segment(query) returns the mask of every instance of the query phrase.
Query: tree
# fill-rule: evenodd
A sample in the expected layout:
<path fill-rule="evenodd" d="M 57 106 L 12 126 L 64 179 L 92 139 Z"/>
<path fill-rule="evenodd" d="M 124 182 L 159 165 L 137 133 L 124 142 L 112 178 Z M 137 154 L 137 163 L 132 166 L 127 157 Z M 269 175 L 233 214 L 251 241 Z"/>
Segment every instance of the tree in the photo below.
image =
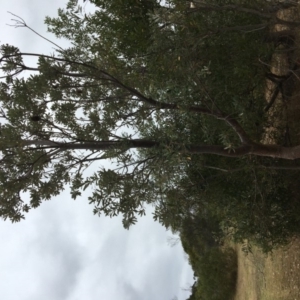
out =
<path fill-rule="evenodd" d="M 144 203 L 159 203 L 181 178 L 191 154 L 205 154 L 223 157 L 227 160 L 234 158 L 239 161 L 248 156 L 267 157 L 277 159 L 292 160 L 300 158 L 300 146 L 263 145 L 257 132 L 256 119 L 263 121 L 261 114 L 263 105 L 262 86 L 257 87 L 257 76 L 251 81 L 248 77 L 254 72 L 264 73 L 263 68 L 240 66 L 260 55 L 268 55 L 269 45 L 257 47 L 274 19 L 274 12 L 268 12 L 264 15 L 257 10 L 235 5 L 220 6 L 218 2 L 200 7 L 207 10 L 207 14 L 196 13 L 179 1 L 172 1 L 170 7 L 163 6 L 156 1 L 91 1 L 99 8 L 92 14 L 84 14 L 76 1 L 70 0 L 66 10 L 59 10 L 57 19 L 45 18 L 50 31 L 73 42 L 69 49 L 58 48 L 53 55 L 23 53 L 16 46 L 1 45 L 1 68 L 5 78 L 0 87 L 2 124 L 0 142 L 1 151 L 0 184 L 1 199 L 0 216 L 19 222 L 25 212 L 40 205 L 42 200 L 47 200 L 61 192 L 66 184 L 71 184 L 72 198 L 76 199 L 82 189 L 93 186 L 93 194 L 89 199 L 95 206 L 94 213 L 112 216 L 122 213 L 124 217 L 123 223 L 126 228 L 135 222 L 137 214 L 144 215 Z M 111 168 L 101 168 L 88 177 L 85 172 L 90 165 L 103 160 L 113 161 Z M 23 59 L 28 56 L 38 57 L 37 66 L 28 66 Z M 198 120 L 197 143 L 193 143 L 191 129 Z M 230 79 L 222 77 L 228 63 L 228 70 L 236 69 Z M 261 30 L 245 34 L 240 31 L 259 26 Z M 250 99 L 256 102 L 254 111 L 247 112 Z M 224 54 L 233 50 L 236 58 L 224 59 Z M 25 192 L 30 194 L 30 204 L 22 199 Z M 236 88 L 237 82 L 232 84 L 233 78 L 239 78 L 241 84 Z M 26 78 L 20 76 L 28 70 L 32 74 Z M 268 22 L 261 27 L 261 19 Z M 240 51 L 247 45 L 248 52 Z M 230 99 L 235 91 L 235 100 Z M 225 28 L 218 28 L 222 22 Z M 199 33 L 203 37 L 199 42 Z"/>

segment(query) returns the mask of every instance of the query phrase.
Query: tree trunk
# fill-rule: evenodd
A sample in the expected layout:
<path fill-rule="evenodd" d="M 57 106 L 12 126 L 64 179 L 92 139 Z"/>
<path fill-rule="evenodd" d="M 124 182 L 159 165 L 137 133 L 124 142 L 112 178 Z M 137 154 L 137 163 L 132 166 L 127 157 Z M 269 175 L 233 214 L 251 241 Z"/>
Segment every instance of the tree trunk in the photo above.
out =
<path fill-rule="evenodd" d="M 23 140 L 21 144 L 29 146 L 33 145 L 41 147 L 64 150 L 100 150 L 123 149 L 152 148 L 164 147 L 165 146 L 181 153 L 211 154 L 228 157 L 239 157 L 247 155 L 252 155 L 266 157 L 278 158 L 292 160 L 300 158 L 300 146 L 289 147 L 285 147 L 278 145 L 266 145 L 254 143 L 245 144 L 235 148 L 225 148 L 224 146 L 214 145 L 203 145 L 187 144 L 183 145 L 175 142 L 169 141 L 162 142 L 142 139 L 133 139 L 135 140 L 121 141 L 101 141 L 77 143 L 65 143 L 42 140 L 31 141 L 29 140 Z"/>

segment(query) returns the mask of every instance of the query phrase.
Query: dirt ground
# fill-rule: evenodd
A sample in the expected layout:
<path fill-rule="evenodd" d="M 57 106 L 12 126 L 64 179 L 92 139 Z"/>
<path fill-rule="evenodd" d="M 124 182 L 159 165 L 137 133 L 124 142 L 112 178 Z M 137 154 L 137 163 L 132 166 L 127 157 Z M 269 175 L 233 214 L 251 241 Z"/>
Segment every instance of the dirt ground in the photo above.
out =
<path fill-rule="evenodd" d="M 274 251 L 272 254 L 266 255 L 262 253 L 259 249 L 252 247 L 252 253 L 245 254 L 241 249 L 242 245 L 237 245 L 236 247 L 238 259 L 238 271 L 237 290 L 235 300 L 300 300 L 300 237 L 292 241 L 290 245 Z"/>
<path fill-rule="evenodd" d="M 238 260 L 238 270 L 235 300 L 300 300 L 300 237 L 293 239 L 289 245 L 281 248 L 268 255 L 263 254 L 258 248 L 252 247 L 251 251 L 247 254 L 241 250 L 245 245 L 236 245 L 237 256 Z M 276 99 L 277 104 L 270 109 L 270 123 L 274 125 L 279 119 L 282 126 L 288 124 L 291 135 L 290 137 L 291 145 L 300 141 L 300 74 L 295 74 L 296 81 L 296 87 L 288 103 L 285 103 L 283 97 Z M 274 54 L 271 64 L 271 73 L 278 75 L 283 75 L 287 74 L 289 67 L 288 59 L 284 53 L 279 52 Z M 275 131 L 274 127 L 270 125 L 265 131 L 263 138 L 263 142 L 268 143 L 272 143 Z M 291 14 L 299 20 L 299 8 L 296 12 L 284 11 L 280 13 L 279 17 L 286 19 L 291 19 Z M 271 98 L 274 88 L 271 82 L 267 82 L 266 91 L 266 101 Z M 300 59 L 300 49 L 296 50 L 292 59 L 296 60 Z M 279 26 L 273 30 L 277 31 L 287 29 Z M 300 41 L 300 28 L 299 35 L 296 39 Z M 295 197 L 299 198 L 299 194 Z"/>

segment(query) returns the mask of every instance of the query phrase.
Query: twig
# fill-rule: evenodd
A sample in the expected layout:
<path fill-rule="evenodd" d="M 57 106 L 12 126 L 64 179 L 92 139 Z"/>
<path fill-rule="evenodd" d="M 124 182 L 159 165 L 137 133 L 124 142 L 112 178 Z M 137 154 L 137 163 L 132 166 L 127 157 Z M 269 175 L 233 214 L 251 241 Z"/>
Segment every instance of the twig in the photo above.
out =
<path fill-rule="evenodd" d="M 21 27 L 25 27 L 32 31 L 33 32 L 40 37 L 44 39 L 57 47 L 62 50 L 64 50 L 64 49 L 55 43 L 48 39 L 43 36 L 37 32 L 29 26 L 26 24 L 25 20 L 18 16 L 8 11 L 8 13 L 14 16 L 19 19 L 10 19 L 15 22 L 15 25 L 6 24 L 9 26 L 17 28 Z"/>

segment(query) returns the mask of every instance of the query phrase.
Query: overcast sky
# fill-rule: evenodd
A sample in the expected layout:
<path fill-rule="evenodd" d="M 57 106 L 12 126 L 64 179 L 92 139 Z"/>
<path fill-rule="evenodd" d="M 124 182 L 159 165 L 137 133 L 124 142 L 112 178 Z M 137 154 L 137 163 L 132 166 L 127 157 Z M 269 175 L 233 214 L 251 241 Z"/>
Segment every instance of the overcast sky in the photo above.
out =
<path fill-rule="evenodd" d="M 147 216 L 140 219 L 129 231 L 122 228 L 121 218 L 110 219 L 93 216 L 93 207 L 88 205 L 87 194 L 73 202 L 67 190 L 58 197 L 44 203 L 38 208 L 27 215 L 26 220 L 16 224 L 0 220 L 0 291 L 1 299 L 10 300 L 96 300 L 170 300 L 176 297 L 180 300 L 187 298 L 191 292 L 187 289 L 193 284 L 193 274 L 180 244 L 171 247 L 168 239 L 175 236 L 153 221 L 150 207 Z M 5 24 L 13 24 L 9 11 L 20 16 L 38 32 L 44 34 L 46 30 L 43 20 L 46 15 L 55 17 L 58 8 L 63 8 L 67 1 L 55 0 L 50 1 L 38 0 L 11 0 L 1 2 L 0 23 L 0 43 L 8 43 L 20 47 L 22 51 L 50 53 L 52 46 L 36 36 L 27 29 L 23 28 L 16 29 Z M 60 46 L 65 44 L 60 40 Z"/>

